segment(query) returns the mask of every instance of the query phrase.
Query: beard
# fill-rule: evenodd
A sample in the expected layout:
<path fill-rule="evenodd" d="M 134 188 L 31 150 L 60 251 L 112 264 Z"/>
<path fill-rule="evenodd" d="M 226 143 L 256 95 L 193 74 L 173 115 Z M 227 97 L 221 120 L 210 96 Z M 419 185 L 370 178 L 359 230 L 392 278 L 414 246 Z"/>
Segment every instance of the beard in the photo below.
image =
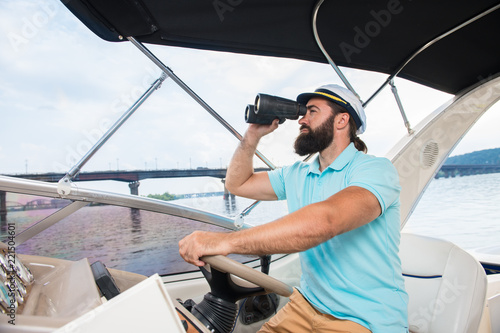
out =
<path fill-rule="evenodd" d="M 295 151 L 299 156 L 303 156 L 320 152 L 327 148 L 333 141 L 334 136 L 333 131 L 333 126 L 335 115 L 332 114 L 329 118 L 324 121 L 317 129 L 313 130 L 307 125 L 302 125 L 300 129 L 306 128 L 310 131 L 307 133 L 301 133 L 296 139 L 294 146 Z"/>

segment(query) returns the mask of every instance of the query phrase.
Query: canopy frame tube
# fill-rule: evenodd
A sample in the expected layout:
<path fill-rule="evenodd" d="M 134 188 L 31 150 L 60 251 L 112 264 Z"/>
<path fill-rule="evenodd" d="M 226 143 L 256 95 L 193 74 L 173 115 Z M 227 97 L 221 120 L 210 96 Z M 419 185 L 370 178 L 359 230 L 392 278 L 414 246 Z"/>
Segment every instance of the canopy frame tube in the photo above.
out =
<path fill-rule="evenodd" d="M 90 149 L 70 170 L 63 178 L 59 180 L 58 187 L 58 193 L 61 195 L 67 195 L 71 190 L 71 181 L 81 170 L 81 169 L 93 156 L 107 141 L 130 117 L 151 95 L 155 91 L 160 87 L 163 82 L 167 77 L 165 73 L 162 73 L 161 75 L 135 103 L 126 111 Z"/>
<path fill-rule="evenodd" d="M 392 81 L 404 68 L 411 61 L 417 56 L 425 50 L 436 43 L 455 32 L 465 27 L 500 8 L 500 3 L 490 8 L 477 15 L 466 21 L 447 31 L 433 39 L 421 47 L 407 58 L 386 80 L 368 99 L 367 101 L 363 103 L 363 108 L 376 96 L 380 93 L 382 89 Z"/>
<path fill-rule="evenodd" d="M 317 17 L 320 7 L 325 0 L 319 0 L 316 4 L 313 12 L 312 21 L 312 26 L 315 40 L 318 46 L 325 57 L 334 70 L 347 88 L 362 102 L 360 97 L 355 90 L 343 73 L 329 55 L 323 45 L 319 37 L 317 29 Z"/>
<path fill-rule="evenodd" d="M 235 129 L 199 96 L 186 84 L 178 77 L 174 74 L 172 70 L 168 67 L 160 60 L 147 48 L 133 37 L 127 37 L 128 40 L 142 52 L 177 84 L 181 88 L 211 115 L 241 142 L 243 136 Z M 244 210 L 235 218 L 234 223 L 235 227 L 239 229 L 244 225 L 244 216 L 248 215 L 253 208 L 261 201 L 256 201 Z M 259 151 L 256 149 L 255 155 L 272 170 L 276 169 L 276 166 Z"/>
<path fill-rule="evenodd" d="M 147 48 L 141 43 L 131 36 L 126 38 L 143 53 L 166 74 L 181 88 L 211 115 L 231 133 L 239 140 L 241 141 L 243 137 L 239 132 L 235 129 L 223 118 L 199 96 L 186 84 L 178 77 L 174 74 L 172 70 L 164 64 Z M 255 154 L 260 159 L 269 167 L 274 170 L 276 167 L 273 163 L 257 150 Z"/>
<path fill-rule="evenodd" d="M 407 129 L 409 135 L 411 135 L 415 132 L 411 128 L 410 123 L 408 119 L 397 90 L 394 80 L 390 81 L 391 90 L 395 98 L 397 105 L 399 109 L 404 122 L 404 124 Z"/>

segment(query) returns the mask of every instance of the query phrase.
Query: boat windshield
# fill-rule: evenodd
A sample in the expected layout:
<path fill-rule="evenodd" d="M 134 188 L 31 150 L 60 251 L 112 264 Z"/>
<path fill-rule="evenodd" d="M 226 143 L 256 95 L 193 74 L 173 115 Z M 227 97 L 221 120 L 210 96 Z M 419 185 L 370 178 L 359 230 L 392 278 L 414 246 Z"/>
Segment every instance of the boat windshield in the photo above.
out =
<path fill-rule="evenodd" d="M 93 203 L 89 204 L 70 215 L 16 247 L 16 252 L 22 254 L 37 255 L 69 260 L 79 260 L 87 257 L 90 263 L 100 260 L 108 267 L 132 272 L 148 276 L 155 274 L 165 275 L 198 270 L 195 266 L 185 262 L 178 253 L 178 241 L 195 230 L 212 231 L 228 231 L 225 228 L 186 218 L 138 209 Z M 8 239 L 9 232 L 19 235 L 39 221 L 46 218 L 60 209 L 70 204 L 71 200 L 57 199 L 37 196 L 5 192 L 6 209 L 3 213 L 0 231 L 0 239 Z M 247 262 L 256 258 L 255 256 L 235 256 L 231 257 L 241 262 Z"/>

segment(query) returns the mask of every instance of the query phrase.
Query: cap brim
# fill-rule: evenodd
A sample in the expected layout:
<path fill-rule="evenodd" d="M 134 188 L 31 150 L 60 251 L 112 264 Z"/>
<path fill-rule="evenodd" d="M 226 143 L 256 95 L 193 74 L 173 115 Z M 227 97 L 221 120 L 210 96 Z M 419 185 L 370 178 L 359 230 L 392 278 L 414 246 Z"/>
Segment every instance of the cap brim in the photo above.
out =
<path fill-rule="evenodd" d="M 312 97 L 317 96 L 321 97 L 321 95 L 320 94 L 312 93 L 303 93 L 298 95 L 296 101 L 300 104 L 306 105 L 307 103 Z"/>

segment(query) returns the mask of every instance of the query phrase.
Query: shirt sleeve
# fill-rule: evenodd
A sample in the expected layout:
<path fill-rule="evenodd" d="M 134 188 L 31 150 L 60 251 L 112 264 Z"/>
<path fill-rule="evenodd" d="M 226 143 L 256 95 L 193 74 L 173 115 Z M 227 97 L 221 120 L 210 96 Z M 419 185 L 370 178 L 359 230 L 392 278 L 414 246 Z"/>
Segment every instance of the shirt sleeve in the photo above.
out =
<path fill-rule="evenodd" d="M 348 186 L 358 186 L 366 189 L 375 195 L 379 202 L 383 214 L 387 208 L 398 201 L 401 188 L 399 182 L 399 176 L 396 169 L 388 159 L 377 157 L 375 158 L 367 159 L 362 163 L 358 164 L 349 177 Z"/>
<path fill-rule="evenodd" d="M 280 200 L 285 200 L 286 198 L 285 183 L 284 170 L 287 167 L 283 168 L 279 168 L 268 172 L 269 179 L 271 183 L 271 185 L 279 201 Z"/>

